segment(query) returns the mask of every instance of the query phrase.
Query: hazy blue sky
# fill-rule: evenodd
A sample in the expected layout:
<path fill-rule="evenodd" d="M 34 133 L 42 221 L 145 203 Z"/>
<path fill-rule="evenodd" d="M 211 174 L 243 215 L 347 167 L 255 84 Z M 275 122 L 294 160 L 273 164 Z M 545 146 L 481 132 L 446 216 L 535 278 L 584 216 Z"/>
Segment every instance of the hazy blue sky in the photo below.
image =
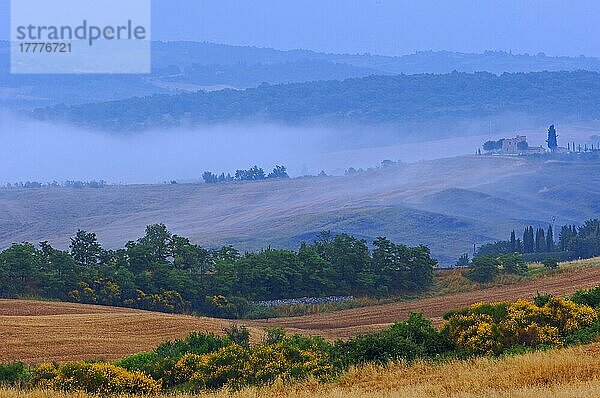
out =
<path fill-rule="evenodd" d="M 153 0 L 153 38 L 163 40 L 193 40 L 268 47 L 283 49 L 303 48 L 329 52 L 374 53 L 396 55 L 414 52 L 415 50 L 442 49 L 466 52 L 481 52 L 488 49 L 535 53 L 541 51 L 551 55 L 589 55 L 600 56 L 600 2 L 592 0 L 456 0 L 450 1 L 436 0 L 258 0 Z M 0 38 L 8 38 L 8 0 L 0 0 Z"/>

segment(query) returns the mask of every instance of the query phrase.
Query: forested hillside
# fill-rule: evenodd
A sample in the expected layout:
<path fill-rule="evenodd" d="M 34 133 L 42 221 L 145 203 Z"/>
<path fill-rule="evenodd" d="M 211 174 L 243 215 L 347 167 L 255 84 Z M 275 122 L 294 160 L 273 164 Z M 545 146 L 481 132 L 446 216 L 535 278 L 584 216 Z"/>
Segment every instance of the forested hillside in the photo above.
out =
<path fill-rule="evenodd" d="M 525 114 L 535 118 L 574 120 L 584 117 L 589 120 L 600 117 L 600 100 L 596 94 L 600 89 L 600 73 L 579 71 L 503 74 L 499 76 L 488 73 L 453 73 L 442 75 L 414 75 L 376 76 L 340 81 L 327 81 L 274 85 L 264 84 L 258 87 L 244 90 L 227 90 L 141 97 L 124 100 L 67 107 L 63 106 L 36 110 L 33 114 L 37 119 L 62 120 L 85 126 L 117 130 L 186 125 L 198 123 L 216 123 L 255 120 L 295 123 L 334 123 L 391 124 L 410 121 L 453 120 L 480 118 L 496 115 Z"/>
<path fill-rule="evenodd" d="M 202 42 L 152 42 L 152 75 L 99 75 L 87 77 L 62 75 L 10 75 L 9 70 L 9 46 L 7 41 L 0 41 L 0 106 L 15 109 L 30 109 L 61 104 L 69 105 L 122 99 L 138 96 L 230 88 L 241 89 L 258 86 L 264 82 L 271 84 L 325 80 L 339 80 L 377 75 L 465 72 L 469 73 L 483 71 L 498 74 L 507 72 L 574 71 L 580 70 L 600 71 L 600 60 L 592 57 L 554 57 L 543 54 L 515 54 L 499 51 L 490 51 L 480 54 L 473 54 L 444 51 L 426 51 L 398 56 L 383 56 L 371 54 L 328 54 L 305 50 L 282 51 L 269 48 L 246 47 Z"/>

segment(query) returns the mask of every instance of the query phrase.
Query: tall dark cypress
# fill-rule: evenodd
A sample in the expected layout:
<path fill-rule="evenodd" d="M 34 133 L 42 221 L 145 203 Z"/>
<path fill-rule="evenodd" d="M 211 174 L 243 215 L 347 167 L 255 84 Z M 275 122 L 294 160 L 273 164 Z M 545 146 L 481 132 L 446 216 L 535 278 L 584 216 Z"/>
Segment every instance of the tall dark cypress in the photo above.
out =
<path fill-rule="evenodd" d="M 511 252 L 513 252 L 513 253 L 517 251 L 517 245 L 515 232 L 514 229 L 511 233 L 510 241 L 511 247 Z"/>
<path fill-rule="evenodd" d="M 538 228 L 536 233 L 535 242 L 535 251 L 538 252 L 545 252 L 546 250 L 546 244 L 545 233 L 543 228 Z"/>
<path fill-rule="evenodd" d="M 551 225 L 549 225 L 546 237 L 546 251 L 549 252 L 554 252 L 555 250 L 555 244 L 553 234 L 553 230 Z"/>
<path fill-rule="evenodd" d="M 535 251 L 535 243 L 534 239 L 533 226 L 528 226 L 530 227 L 526 227 L 523 236 L 523 252 L 526 253 L 531 253 Z"/>

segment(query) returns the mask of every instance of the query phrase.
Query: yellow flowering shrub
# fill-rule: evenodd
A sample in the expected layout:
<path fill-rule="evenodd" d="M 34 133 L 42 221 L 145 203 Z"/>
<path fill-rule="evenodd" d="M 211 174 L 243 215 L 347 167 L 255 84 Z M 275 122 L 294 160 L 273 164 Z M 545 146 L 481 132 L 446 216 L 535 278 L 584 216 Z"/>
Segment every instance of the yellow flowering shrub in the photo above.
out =
<path fill-rule="evenodd" d="M 534 347 L 541 345 L 562 345 L 566 335 L 584 327 L 591 325 L 598 317 L 597 312 L 588 306 L 576 304 L 568 300 L 560 298 L 551 298 L 543 306 L 538 306 L 528 300 L 518 300 L 513 303 L 477 303 L 465 310 L 454 313 L 449 317 L 448 322 L 442 329 L 459 348 L 469 353 L 482 354 L 498 354 L 507 349 L 515 346 Z"/>
<path fill-rule="evenodd" d="M 490 315 L 477 313 L 473 313 L 465 315 L 458 315 L 452 318 L 450 322 L 445 327 L 449 334 L 450 339 L 455 342 L 457 346 L 473 352 L 486 353 L 491 353 L 499 351 L 503 345 L 502 337 L 497 324 Z"/>
<path fill-rule="evenodd" d="M 548 315 L 556 327 L 564 333 L 571 333 L 583 327 L 591 325 L 598 317 L 598 313 L 592 308 L 586 305 L 577 304 L 569 300 L 562 298 L 551 298 L 545 306 Z"/>
<path fill-rule="evenodd" d="M 111 364 L 102 363 L 71 362 L 59 366 L 46 364 L 38 366 L 33 372 L 32 383 L 36 388 L 71 391 L 83 391 L 103 395 L 126 394 L 155 394 L 160 392 L 160 383 L 140 372 L 131 372 Z"/>
<path fill-rule="evenodd" d="M 249 359 L 249 353 L 247 349 L 237 344 L 233 344 L 222 348 L 215 352 L 203 355 L 187 354 L 182 357 L 175 366 L 176 381 L 182 383 L 188 381 L 200 388 L 218 388 L 228 383 L 233 383 L 240 382 L 245 379 L 244 368 Z"/>
<path fill-rule="evenodd" d="M 55 364 L 45 363 L 33 368 L 30 381 L 31 384 L 41 389 L 51 389 L 53 386 L 53 380 L 57 377 L 58 373 L 58 368 Z"/>
<path fill-rule="evenodd" d="M 328 354 L 310 349 L 303 349 L 287 342 L 281 342 L 274 344 L 257 345 L 250 348 L 235 344 L 221 348 L 216 352 L 202 355 L 186 354 L 175 365 L 175 381 L 180 384 L 190 382 L 196 389 L 215 389 L 227 385 L 234 387 L 249 385 L 262 385 L 270 383 L 278 379 L 288 380 L 305 378 L 311 375 L 318 377 L 326 376 L 333 371 L 333 366 L 330 362 Z"/>

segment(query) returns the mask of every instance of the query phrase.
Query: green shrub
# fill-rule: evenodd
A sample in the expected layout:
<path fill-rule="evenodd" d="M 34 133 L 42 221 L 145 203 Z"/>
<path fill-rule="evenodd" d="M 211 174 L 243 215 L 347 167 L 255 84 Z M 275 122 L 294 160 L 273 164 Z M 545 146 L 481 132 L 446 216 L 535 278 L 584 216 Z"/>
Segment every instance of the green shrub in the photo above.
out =
<path fill-rule="evenodd" d="M 453 350 L 453 344 L 432 325 L 431 321 L 419 314 L 412 313 L 407 321 L 398 323 L 383 331 L 358 336 L 346 342 L 337 342 L 336 347 L 336 354 L 344 366 L 369 362 L 377 362 L 382 363 L 402 359 L 410 361 L 419 358 L 430 358 Z"/>
<path fill-rule="evenodd" d="M 30 376 L 30 370 L 24 363 L 20 362 L 13 362 L 6 364 L 0 364 L 0 385 L 23 385 L 29 380 Z"/>
<path fill-rule="evenodd" d="M 491 282 L 498 276 L 500 272 L 499 267 L 500 264 L 498 259 L 492 256 L 478 256 L 480 257 L 475 257 L 472 261 L 471 267 L 467 273 L 467 277 L 472 280 L 476 282 L 483 283 Z"/>
<path fill-rule="evenodd" d="M 600 318 L 590 325 L 590 326 L 577 330 L 565 338 L 565 344 L 569 345 L 580 344 L 586 344 L 594 342 L 599 340 L 600 334 Z"/>
<path fill-rule="evenodd" d="M 155 352 L 143 352 L 124 357 L 115 363 L 115 365 L 123 368 L 129 371 L 140 371 L 148 375 L 154 375 L 159 357 L 159 355 Z"/>
<path fill-rule="evenodd" d="M 186 354 L 191 353 L 200 355 L 214 352 L 232 343 L 227 337 L 221 337 L 213 334 L 197 333 L 191 333 L 187 338 L 169 341 L 163 343 L 156 348 L 154 352 L 137 354 L 124 358 L 116 364 L 132 371 L 140 371 L 161 382 L 164 387 L 171 387 L 175 385 L 175 381 L 173 373 L 173 369 L 178 361 Z"/>
<path fill-rule="evenodd" d="M 270 327 L 265 329 L 266 333 L 265 342 L 265 344 L 273 344 L 278 343 L 284 340 L 285 336 L 286 333 L 284 328 L 280 327 Z"/>
<path fill-rule="evenodd" d="M 237 344 L 243 346 L 249 346 L 250 332 L 246 327 L 242 326 L 241 327 L 234 324 L 228 328 L 224 330 L 227 337 L 232 343 Z"/>
<path fill-rule="evenodd" d="M 528 270 L 528 266 L 520 254 L 511 253 L 509 254 L 499 255 L 498 259 L 505 273 L 520 275 L 526 275 Z"/>
<path fill-rule="evenodd" d="M 534 298 L 534 302 L 536 306 L 541 307 L 548 303 L 553 297 L 553 295 L 549 294 L 541 294 L 538 292 Z"/>
<path fill-rule="evenodd" d="M 278 317 L 278 314 L 274 308 L 260 305 L 249 305 L 245 312 L 243 314 L 242 318 L 247 319 L 265 319 L 274 318 Z"/>
<path fill-rule="evenodd" d="M 578 290 L 571 296 L 571 300 L 576 303 L 579 304 L 587 305 L 594 308 L 600 308 L 600 286 L 587 290 Z"/>
<path fill-rule="evenodd" d="M 543 262 L 542 262 L 545 267 L 550 269 L 554 269 L 558 268 L 559 264 L 557 259 L 553 257 L 546 257 Z"/>
<path fill-rule="evenodd" d="M 203 355 L 187 354 L 182 357 L 175 366 L 175 382 L 181 386 L 187 386 L 196 390 L 203 389 L 216 389 L 226 386 L 233 388 L 237 388 L 250 385 L 259 386 L 271 383 L 278 379 L 287 380 L 297 380 L 306 378 L 310 376 L 325 379 L 335 373 L 328 351 L 321 349 L 323 341 L 303 338 L 291 338 L 272 344 L 262 344 L 251 347 L 234 344 L 223 348 L 216 352 Z"/>
<path fill-rule="evenodd" d="M 202 355 L 190 354 L 186 354 L 179 360 L 175 366 L 175 378 L 176 382 L 181 383 L 191 382 L 197 389 L 215 389 L 220 388 L 227 384 L 241 384 L 245 379 L 244 368 L 250 359 L 250 354 L 248 349 L 236 344 L 224 347 L 215 353 Z"/>
<path fill-rule="evenodd" d="M 203 354 L 213 352 L 231 343 L 226 337 L 217 336 L 211 333 L 202 333 L 194 332 L 184 339 L 180 339 L 163 343 L 156 348 L 155 352 L 160 357 L 175 357 L 179 358 L 187 353 Z"/>

